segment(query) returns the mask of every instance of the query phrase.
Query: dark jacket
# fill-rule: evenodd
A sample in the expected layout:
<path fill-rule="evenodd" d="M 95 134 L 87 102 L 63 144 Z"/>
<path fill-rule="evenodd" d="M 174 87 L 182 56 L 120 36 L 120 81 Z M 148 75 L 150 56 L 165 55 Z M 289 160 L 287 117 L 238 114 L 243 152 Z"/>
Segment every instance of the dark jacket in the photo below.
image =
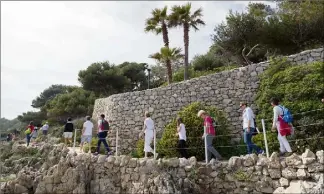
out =
<path fill-rule="evenodd" d="M 74 128 L 74 127 L 73 123 L 69 122 L 68 121 L 65 125 L 64 132 L 73 132 Z"/>

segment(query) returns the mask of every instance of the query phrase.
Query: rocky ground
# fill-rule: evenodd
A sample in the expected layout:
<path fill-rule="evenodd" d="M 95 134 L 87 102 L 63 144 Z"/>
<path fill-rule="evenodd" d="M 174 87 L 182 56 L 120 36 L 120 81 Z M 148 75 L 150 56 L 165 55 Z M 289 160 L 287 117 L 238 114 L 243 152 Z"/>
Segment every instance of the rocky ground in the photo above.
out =
<path fill-rule="evenodd" d="M 198 163 L 194 157 L 187 160 L 175 158 L 154 160 L 155 159 L 138 159 L 127 156 L 112 156 L 84 154 L 67 147 L 62 144 L 55 144 L 47 143 L 39 144 L 37 148 L 26 148 L 22 142 L 17 142 L 10 146 L 12 155 L 1 164 L 1 171 L 7 174 L 7 179 L 3 179 L 1 183 L 1 193 L 34 193 L 38 194 L 49 193 L 172 193 L 324 193 L 324 151 L 319 151 L 315 154 L 308 149 L 301 157 L 295 154 L 286 158 L 279 158 L 278 153 L 273 153 L 269 159 L 262 155 L 249 155 L 238 157 L 232 157 L 229 161 L 217 162 L 213 160 L 208 164 Z M 19 154 L 22 158 L 14 160 Z M 21 153 L 32 153 L 23 155 Z"/>

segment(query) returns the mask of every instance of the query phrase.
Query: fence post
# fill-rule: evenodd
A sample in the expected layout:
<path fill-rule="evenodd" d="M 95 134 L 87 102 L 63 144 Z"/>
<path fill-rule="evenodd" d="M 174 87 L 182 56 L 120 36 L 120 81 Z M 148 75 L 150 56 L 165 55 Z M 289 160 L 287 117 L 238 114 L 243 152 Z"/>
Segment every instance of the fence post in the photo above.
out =
<path fill-rule="evenodd" d="M 118 156 L 118 143 L 119 135 L 118 131 L 119 131 L 117 127 L 116 132 L 116 149 L 115 156 Z"/>
<path fill-rule="evenodd" d="M 265 146 L 267 158 L 269 158 L 269 153 L 267 141 L 266 132 L 264 119 L 261 120 L 262 124 L 263 131 Z"/>
<path fill-rule="evenodd" d="M 76 152 L 75 150 L 76 138 L 76 133 L 77 129 L 73 130 L 75 131 L 74 134 L 74 140 L 73 147 L 73 151 Z"/>
<path fill-rule="evenodd" d="M 156 131 L 154 128 L 154 159 L 156 159 Z"/>
<path fill-rule="evenodd" d="M 205 152 L 205 160 L 207 165 L 208 163 L 208 155 L 207 150 L 208 152 L 207 147 L 207 139 L 206 126 L 204 126 L 204 138 Z"/>

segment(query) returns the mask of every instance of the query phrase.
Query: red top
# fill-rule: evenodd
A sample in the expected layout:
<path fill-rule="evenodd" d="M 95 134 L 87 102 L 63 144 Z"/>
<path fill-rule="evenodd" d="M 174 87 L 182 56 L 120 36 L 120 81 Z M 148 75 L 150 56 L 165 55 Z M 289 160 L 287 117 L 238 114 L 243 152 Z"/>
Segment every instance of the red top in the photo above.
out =
<path fill-rule="evenodd" d="M 27 129 L 30 128 L 32 133 L 34 130 L 34 126 L 32 125 L 28 125 Z"/>
<path fill-rule="evenodd" d="M 207 134 L 214 135 L 215 135 L 215 130 L 213 126 L 212 118 L 210 116 L 206 116 L 204 120 L 204 126 L 210 126 L 206 128 L 208 129 L 206 130 Z"/>

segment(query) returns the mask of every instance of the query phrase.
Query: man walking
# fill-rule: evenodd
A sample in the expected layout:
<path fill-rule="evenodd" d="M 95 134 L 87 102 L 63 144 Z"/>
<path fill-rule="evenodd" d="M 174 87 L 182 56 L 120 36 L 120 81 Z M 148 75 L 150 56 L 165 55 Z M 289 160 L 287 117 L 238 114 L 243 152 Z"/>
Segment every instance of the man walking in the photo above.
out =
<path fill-rule="evenodd" d="M 107 155 L 112 155 L 113 153 L 113 151 L 111 151 L 106 140 L 107 134 L 108 136 L 109 124 L 107 120 L 105 120 L 105 115 L 103 114 L 102 113 L 98 121 L 98 130 L 97 135 L 98 137 L 97 152 L 95 152 L 95 155 L 98 155 L 100 153 L 100 149 L 101 143 L 103 143 L 106 149 L 107 153 Z"/>
<path fill-rule="evenodd" d="M 242 115 L 243 119 L 244 140 L 244 141 L 247 145 L 248 154 L 252 154 L 253 149 L 255 150 L 257 154 L 262 154 L 264 153 L 262 149 L 254 144 L 252 141 L 252 136 L 256 129 L 256 127 L 254 121 L 254 115 L 252 109 L 249 107 L 248 107 L 247 103 L 243 102 L 240 103 L 240 108 L 242 109 L 243 113 Z"/>
<path fill-rule="evenodd" d="M 43 124 L 42 131 L 44 136 L 47 136 L 49 127 L 48 122 L 46 122 L 44 126 Z"/>
<path fill-rule="evenodd" d="M 91 153 L 91 147 L 92 131 L 94 126 L 92 122 L 90 121 L 91 117 L 87 115 L 86 120 L 83 125 L 82 136 L 81 138 L 80 151 L 83 152 L 83 146 L 84 142 L 87 142 L 89 144 L 89 148 L 88 153 Z"/>
<path fill-rule="evenodd" d="M 204 127 L 206 127 L 206 134 L 205 133 L 202 137 L 203 138 L 205 138 L 205 134 L 206 136 L 207 144 L 207 154 L 208 158 L 205 160 L 208 160 L 207 163 L 211 158 L 213 154 L 215 158 L 219 160 L 222 159 L 221 155 L 219 154 L 213 146 L 213 140 L 215 137 L 215 129 L 213 125 L 213 120 L 204 110 L 200 110 L 198 113 L 198 117 L 201 117 L 204 121 Z"/>
<path fill-rule="evenodd" d="M 72 143 L 72 139 L 74 128 L 74 124 L 73 126 L 72 119 L 70 118 L 68 118 L 66 125 L 65 123 L 64 131 L 63 135 L 65 140 L 65 145 L 68 145 L 68 143 Z"/>

